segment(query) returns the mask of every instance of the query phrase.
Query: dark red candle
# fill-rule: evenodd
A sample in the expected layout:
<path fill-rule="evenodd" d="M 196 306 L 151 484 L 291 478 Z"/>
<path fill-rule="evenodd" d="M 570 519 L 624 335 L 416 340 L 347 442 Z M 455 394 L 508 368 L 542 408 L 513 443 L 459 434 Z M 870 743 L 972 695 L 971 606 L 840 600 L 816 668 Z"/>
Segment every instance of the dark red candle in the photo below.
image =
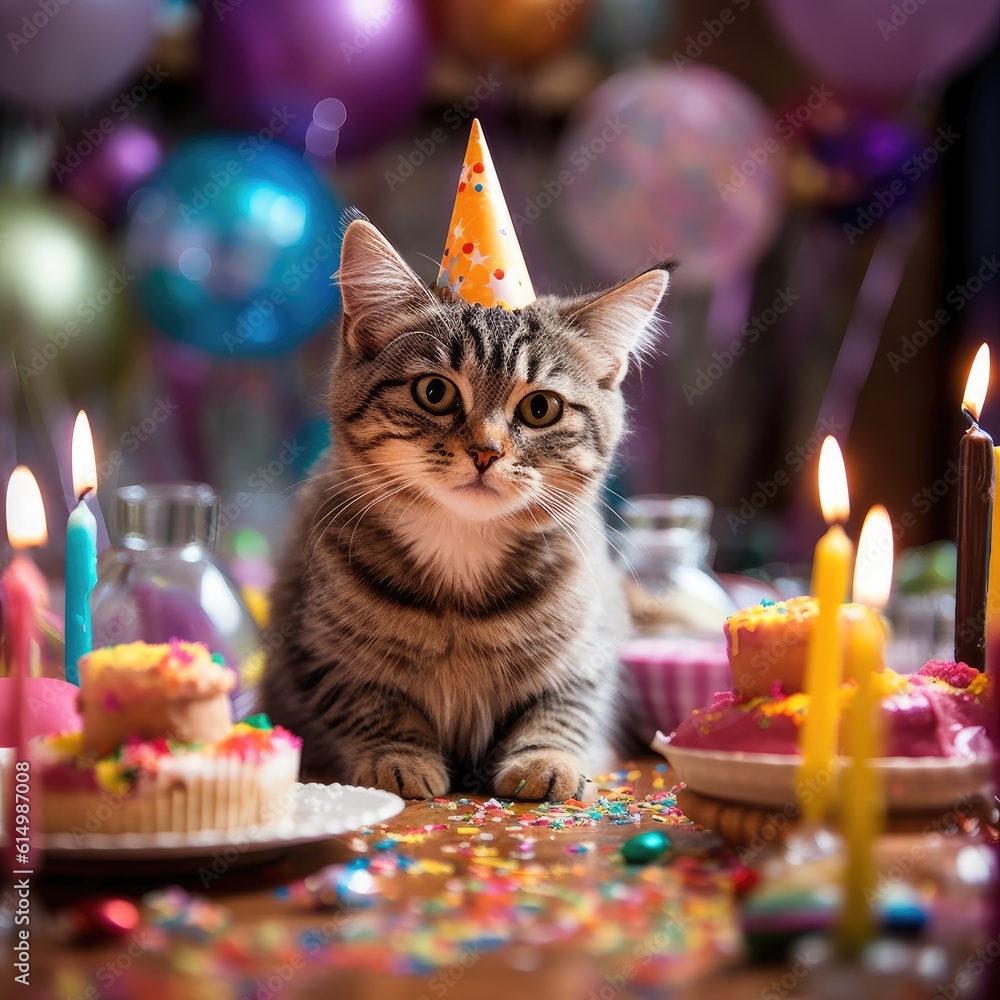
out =
<path fill-rule="evenodd" d="M 978 422 L 989 379 L 990 358 L 988 345 L 982 344 L 971 368 L 963 401 L 963 412 L 971 425 L 960 442 L 959 469 L 959 496 L 955 630 L 955 660 L 982 671 L 985 667 L 985 640 L 986 606 L 992 511 L 995 482 L 994 446 L 991 437 L 979 427 Z"/>

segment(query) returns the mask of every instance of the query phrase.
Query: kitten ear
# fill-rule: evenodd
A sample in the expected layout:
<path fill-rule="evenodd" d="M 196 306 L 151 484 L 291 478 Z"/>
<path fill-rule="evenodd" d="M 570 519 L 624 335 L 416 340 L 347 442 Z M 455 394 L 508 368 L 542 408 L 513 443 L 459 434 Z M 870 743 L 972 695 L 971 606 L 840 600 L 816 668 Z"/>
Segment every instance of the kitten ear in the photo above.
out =
<path fill-rule="evenodd" d="M 438 303 L 433 294 L 405 262 L 381 233 L 366 220 L 357 219 L 348 225 L 342 244 L 340 269 L 334 277 L 339 281 L 343 304 L 343 335 L 349 347 L 356 351 L 372 356 L 378 353 L 402 331 L 408 317 Z"/>
<path fill-rule="evenodd" d="M 618 388 L 627 372 L 629 354 L 642 352 L 656 332 L 656 310 L 667 290 L 673 262 L 666 262 L 587 301 L 583 305 L 575 304 L 567 315 L 570 320 L 582 330 L 585 338 L 593 343 L 593 360 L 599 371 L 601 387 Z"/>

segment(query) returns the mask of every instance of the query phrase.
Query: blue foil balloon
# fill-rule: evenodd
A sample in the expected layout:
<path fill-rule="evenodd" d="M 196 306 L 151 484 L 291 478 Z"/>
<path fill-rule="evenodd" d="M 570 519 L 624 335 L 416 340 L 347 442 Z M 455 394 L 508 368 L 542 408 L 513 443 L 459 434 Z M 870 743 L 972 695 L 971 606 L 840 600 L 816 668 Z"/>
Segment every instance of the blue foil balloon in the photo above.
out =
<path fill-rule="evenodd" d="M 141 302 L 153 323 L 167 336 L 215 355 L 238 357 L 269 356 L 286 352 L 326 322 L 340 306 L 339 293 L 330 276 L 338 269 L 342 209 L 330 190 L 296 154 L 261 134 L 203 137 L 180 147 L 153 178 L 130 198 L 126 247 Z"/>

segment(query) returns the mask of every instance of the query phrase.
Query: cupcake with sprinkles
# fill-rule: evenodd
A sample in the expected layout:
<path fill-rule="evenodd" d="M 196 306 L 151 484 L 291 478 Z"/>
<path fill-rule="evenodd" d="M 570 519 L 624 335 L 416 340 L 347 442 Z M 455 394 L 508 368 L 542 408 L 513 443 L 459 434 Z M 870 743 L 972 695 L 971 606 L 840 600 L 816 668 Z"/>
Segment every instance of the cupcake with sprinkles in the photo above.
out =
<path fill-rule="evenodd" d="M 724 629 L 733 681 L 733 688 L 737 696 L 746 699 L 783 694 L 790 695 L 804 690 L 807 647 L 818 617 L 818 601 L 809 595 L 778 602 L 764 600 L 733 615 L 725 622 Z M 838 613 L 841 640 L 845 656 L 845 675 L 853 676 L 850 660 L 851 639 L 855 632 L 874 628 L 886 639 L 888 626 L 876 611 L 862 604 L 843 604 Z"/>
<path fill-rule="evenodd" d="M 189 833 L 201 830 L 231 830 L 276 821 L 290 809 L 292 788 L 298 776 L 300 740 L 261 714 L 233 725 L 229 695 L 236 682 L 235 672 L 202 644 L 174 641 L 156 646 L 140 642 L 98 650 L 81 658 L 79 707 L 84 726 L 77 732 L 49 734 L 34 740 L 32 750 L 41 790 L 42 832 L 127 833 Z"/>

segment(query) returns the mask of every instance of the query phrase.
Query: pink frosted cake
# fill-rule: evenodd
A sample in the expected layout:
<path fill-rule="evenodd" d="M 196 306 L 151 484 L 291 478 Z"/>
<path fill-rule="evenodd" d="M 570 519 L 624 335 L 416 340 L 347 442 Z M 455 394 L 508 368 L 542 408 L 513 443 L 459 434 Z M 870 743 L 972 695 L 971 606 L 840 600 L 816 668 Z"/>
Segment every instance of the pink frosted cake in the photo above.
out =
<path fill-rule="evenodd" d="M 82 731 L 41 736 L 31 744 L 41 792 L 43 832 L 154 833 L 243 828 L 276 820 L 288 811 L 299 765 L 300 740 L 260 714 L 233 726 L 228 695 L 235 681 L 234 672 L 211 655 L 202 644 L 175 641 L 161 645 L 138 643 L 98 650 L 80 660 Z"/>
<path fill-rule="evenodd" d="M 888 669 L 875 677 L 882 697 L 884 757 L 920 757 L 967 758 L 989 753 L 987 676 L 963 664 L 930 661 L 915 675 L 900 675 Z M 668 744 L 675 748 L 765 754 L 798 754 L 800 726 L 808 710 L 809 696 L 800 692 L 742 699 L 730 692 L 718 694 L 710 706 L 696 710 L 669 736 Z M 846 705 L 854 694 L 854 683 L 845 683 L 841 689 L 842 704 Z"/>

